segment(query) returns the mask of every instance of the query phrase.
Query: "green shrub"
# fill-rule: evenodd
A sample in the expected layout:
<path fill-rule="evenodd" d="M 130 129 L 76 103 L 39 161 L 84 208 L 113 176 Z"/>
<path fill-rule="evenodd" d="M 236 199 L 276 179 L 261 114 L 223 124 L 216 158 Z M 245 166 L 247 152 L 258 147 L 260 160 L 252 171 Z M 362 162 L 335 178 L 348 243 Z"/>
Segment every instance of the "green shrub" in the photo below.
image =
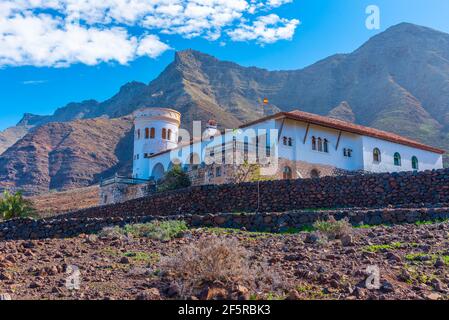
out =
<path fill-rule="evenodd" d="M 341 237 L 344 235 L 350 234 L 352 231 L 352 226 L 347 219 L 343 219 L 338 221 L 333 217 L 331 217 L 326 221 L 316 221 L 313 225 L 314 229 L 325 235 L 329 240 L 342 238 Z"/>
<path fill-rule="evenodd" d="M 22 217 L 35 217 L 35 211 L 32 206 L 31 202 L 23 198 L 22 192 L 17 192 L 13 194 L 9 193 L 8 191 L 4 191 L 2 199 L 0 199 L 0 218 L 5 220 Z"/>
<path fill-rule="evenodd" d="M 161 184 L 158 185 L 158 191 L 163 192 L 161 191 L 166 191 L 179 189 L 184 188 L 191 186 L 191 182 L 189 177 L 182 169 L 180 165 L 174 165 L 172 169 L 166 172 Z"/>
<path fill-rule="evenodd" d="M 123 230 L 125 234 L 130 234 L 136 237 L 147 237 L 153 239 L 165 241 L 181 236 L 188 228 L 184 221 L 156 221 L 144 224 L 140 224 L 126 225 Z"/>

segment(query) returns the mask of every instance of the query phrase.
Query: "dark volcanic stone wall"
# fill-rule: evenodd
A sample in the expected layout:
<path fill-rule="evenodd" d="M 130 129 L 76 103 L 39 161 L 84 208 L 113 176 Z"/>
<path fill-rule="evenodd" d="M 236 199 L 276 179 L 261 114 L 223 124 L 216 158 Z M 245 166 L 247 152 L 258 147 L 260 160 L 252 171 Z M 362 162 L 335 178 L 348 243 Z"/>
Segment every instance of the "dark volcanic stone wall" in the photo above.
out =
<path fill-rule="evenodd" d="M 422 172 L 418 173 L 408 172 L 390 174 L 375 174 L 351 176 L 326 177 L 319 179 L 266 181 L 258 183 L 245 183 L 237 185 L 221 185 L 199 186 L 158 194 L 113 205 L 83 210 L 66 215 L 80 218 L 80 216 L 93 217 L 114 216 L 118 214 L 135 215 L 155 215 L 159 216 L 181 214 L 201 214 L 225 212 L 282 212 L 292 210 L 322 208 L 385 207 L 389 205 L 413 205 L 423 206 L 441 203 L 449 203 L 449 169 Z"/>
<path fill-rule="evenodd" d="M 317 211 L 292 211 L 280 213 L 240 213 L 236 214 L 226 213 L 201 215 L 191 214 L 166 216 L 129 216 L 125 215 L 102 217 L 96 217 L 66 218 L 61 216 L 49 219 L 34 220 L 30 219 L 15 219 L 0 224 L 0 240 L 60 238 L 71 237 L 81 234 L 96 233 L 105 227 L 120 226 L 136 223 L 144 223 L 156 220 L 182 220 L 192 227 L 213 227 L 246 229 L 252 231 L 284 232 L 296 228 L 312 225 L 316 220 L 327 220 L 332 216 L 338 220 L 346 219 L 354 225 L 367 224 L 371 225 L 388 224 L 413 223 L 418 221 L 445 220 L 449 219 L 449 208 L 445 207 L 437 208 L 399 208 L 351 210 L 353 209 Z"/>
<path fill-rule="evenodd" d="M 177 219 L 184 220 L 194 226 L 244 227 L 249 230 L 258 230 L 281 231 L 286 228 L 295 227 L 311 224 L 315 221 L 325 219 L 331 215 L 338 219 L 347 218 L 354 224 L 362 223 L 371 224 L 390 224 L 442 219 L 449 219 L 449 169 L 417 173 L 377 174 L 354 176 L 329 177 L 313 180 L 270 181 L 257 183 L 246 183 L 238 185 L 200 186 L 159 194 L 118 204 L 88 209 L 61 215 L 48 219 L 35 220 L 29 219 L 17 219 L 0 223 L 0 240 L 74 236 L 78 234 L 96 232 L 107 226 L 146 222 L 156 219 Z M 329 210 L 310 210 L 318 208 L 348 208 Z"/>

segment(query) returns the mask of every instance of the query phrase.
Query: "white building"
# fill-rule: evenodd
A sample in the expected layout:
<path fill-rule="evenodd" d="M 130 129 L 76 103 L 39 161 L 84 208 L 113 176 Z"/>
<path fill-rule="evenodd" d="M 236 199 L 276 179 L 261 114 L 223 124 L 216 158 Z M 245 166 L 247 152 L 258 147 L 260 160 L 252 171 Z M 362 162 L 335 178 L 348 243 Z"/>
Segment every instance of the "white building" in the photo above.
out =
<path fill-rule="evenodd" d="M 263 149 L 270 155 L 269 162 L 277 171 L 266 174 L 279 178 L 305 178 L 332 175 L 338 172 L 357 171 L 378 172 L 419 171 L 443 168 L 442 156 L 444 151 L 395 134 L 334 119 L 300 111 L 284 112 L 272 115 L 244 125 L 237 129 L 224 131 L 217 131 L 212 122 L 202 136 L 178 142 L 179 127 L 181 116 L 176 110 L 157 108 L 147 108 L 135 112 L 135 130 L 133 178 L 159 180 L 174 163 L 180 163 L 188 171 L 197 172 L 194 176 L 197 184 L 224 183 L 230 167 L 235 167 L 235 160 L 221 162 L 222 155 L 221 150 L 239 150 L 247 155 L 263 144 Z"/>

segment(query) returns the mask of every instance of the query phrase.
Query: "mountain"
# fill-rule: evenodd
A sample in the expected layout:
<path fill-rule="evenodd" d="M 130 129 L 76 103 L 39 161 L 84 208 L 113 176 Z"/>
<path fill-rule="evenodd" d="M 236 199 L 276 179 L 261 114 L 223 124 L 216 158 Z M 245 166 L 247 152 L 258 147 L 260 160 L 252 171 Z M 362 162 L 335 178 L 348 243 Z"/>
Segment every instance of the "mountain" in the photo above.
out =
<path fill-rule="evenodd" d="M 0 133 L 0 155 L 16 142 L 26 135 L 31 128 L 32 127 L 24 125 L 22 126 L 17 126 L 8 128 Z"/>
<path fill-rule="evenodd" d="M 337 119 L 353 123 L 355 122 L 355 116 L 352 109 L 349 104 L 345 101 L 343 101 L 336 107 L 329 112 L 327 116 L 331 118 Z"/>
<path fill-rule="evenodd" d="M 53 122 L 63 123 L 72 121 L 102 117 L 102 124 L 127 115 L 141 107 L 170 107 L 182 112 L 182 126 L 189 129 L 192 120 L 206 121 L 212 118 L 216 119 L 221 127 L 230 128 L 275 112 L 299 109 L 393 132 L 439 147 L 449 150 L 449 35 L 432 29 L 407 23 L 402 23 L 376 35 L 352 53 L 333 55 L 301 70 L 281 71 L 270 71 L 254 67 L 244 67 L 232 62 L 221 61 L 209 55 L 193 50 L 176 52 L 174 61 L 155 79 L 148 84 L 133 82 L 124 85 L 116 95 L 102 103 L 92 100 L 71 104 L 59 109 L 51 116 L 26 115 L 18 125 L 33 129 L 17 143 L 24 146 L 31 141 L 50 138 L 44 136 L 34 138 L 42 127 L 48 128 Z M 0 158 L 0 162 L 10 167 L 18 166 L 34 168 L 27 156 L 17 163 L 10 154 L 18 148 L 17 144 L 10 147 Z M 1 183 L 21 187 L 27 187 L 14 175 L 0 175 Z M 61 182 L 57 186 L 76 186 L 78 182 Z M 83 180 L 82 185 L 96 181 L 91 174 L 89 179 Z M 262 105 L 263 98 L 268 98 L 270 104 Z M 75 145 L 84 142 L 72 140 Z M 118 146 L 111 144 L 110 148 L 114 149 Z M 10 138 L 8 144 L 15 138 Z"/>
<path fill-rule="evenodd" d="M 128 171 L 132 156 L 132 122 L 130 118 L 112 119 L 95 119 L 77 120 L 70 122 L 54 122 L 43 125 L 31 131 L 0 156 L 0 188 L 23 189 L 28 194 L 36 194 L 46 192 L 50 190 L 63 190 L 75 187 L 86 186 L 99 181 L 102 177 L 111 175 L 117 171 L 123 170 Z"/>

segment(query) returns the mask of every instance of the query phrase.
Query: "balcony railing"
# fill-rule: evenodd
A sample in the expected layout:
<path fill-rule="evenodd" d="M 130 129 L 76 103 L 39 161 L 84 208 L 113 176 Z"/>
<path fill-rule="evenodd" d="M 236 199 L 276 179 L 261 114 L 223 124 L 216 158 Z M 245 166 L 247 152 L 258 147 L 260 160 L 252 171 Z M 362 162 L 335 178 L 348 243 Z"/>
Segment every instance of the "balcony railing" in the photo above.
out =
<path fill-rule="evenodd" d="M 149 183 L 152 180 L 133 178 L 121 176 L 116 175 L 116 176 L 102 180 L 100 181 L 100 185 L 101 187 L 116 183 L 126 184 L 133 185 Z"/>

